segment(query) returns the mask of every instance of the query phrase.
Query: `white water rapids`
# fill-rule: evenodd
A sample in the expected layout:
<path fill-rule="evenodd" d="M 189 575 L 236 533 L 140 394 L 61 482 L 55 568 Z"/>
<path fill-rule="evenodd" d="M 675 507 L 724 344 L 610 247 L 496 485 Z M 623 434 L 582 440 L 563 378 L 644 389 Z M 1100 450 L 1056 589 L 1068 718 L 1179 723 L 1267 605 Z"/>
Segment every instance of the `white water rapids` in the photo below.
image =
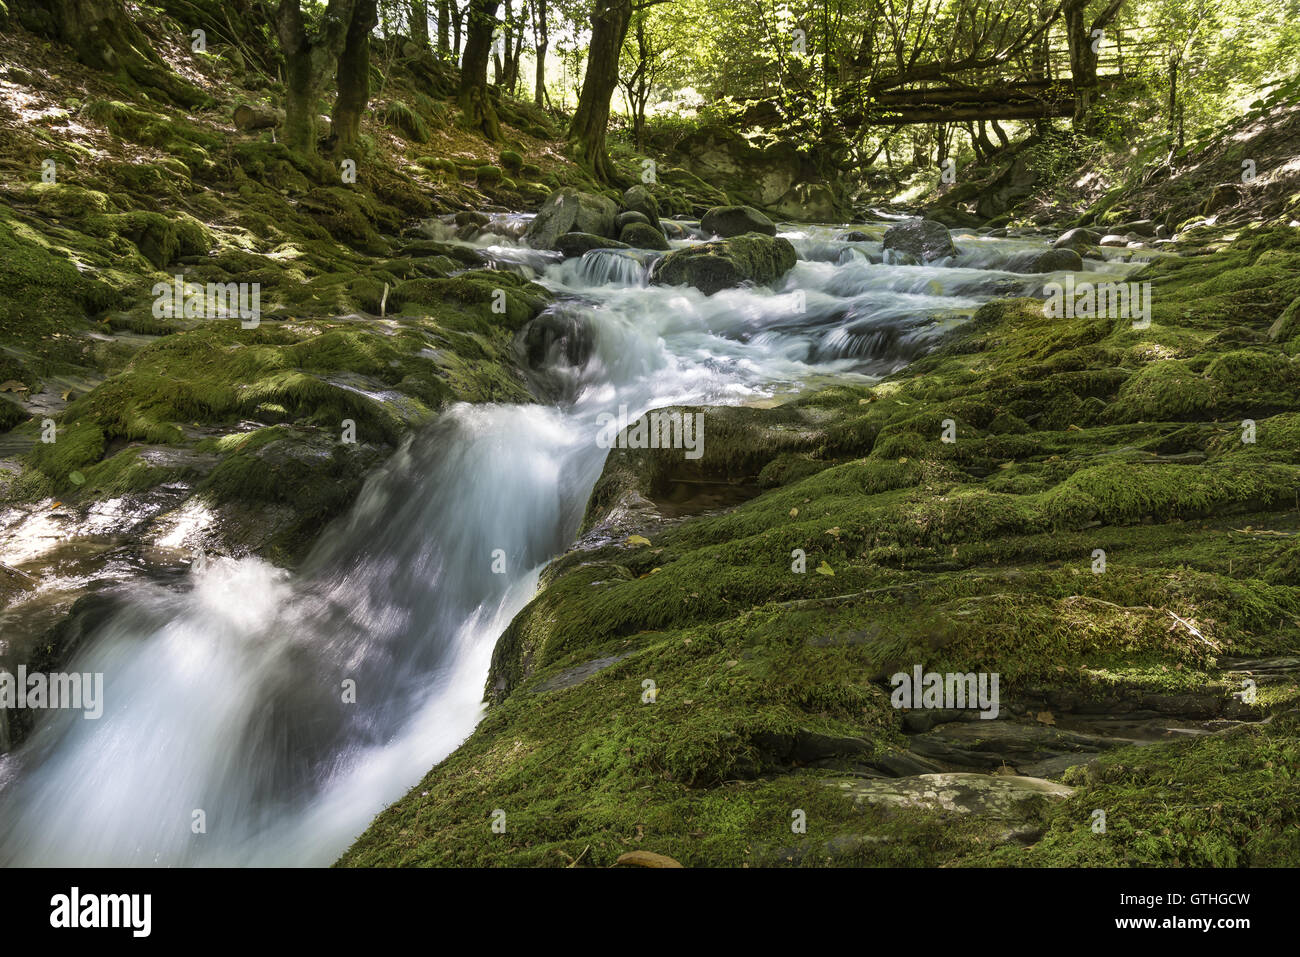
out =
<path fill-rule="evenodd" d="M 570 546 L 607 451 L 597 446 L 597 416 L 625 405 L 632 415 L 671 404 L 733 404 L 768 400 L 829 379 L 867 381 L 901 367 L 991 296 L 1033 291 L 1046 277 L 1003 271 L 1046 249 L 1045 242 L 956 237 L 961 254 L 952 262 L 924 267 L 884 265 L 877 242 L 837 243 L 832 227 L 786 231 L 802 258 L 777 289 L 735 289 L 708 298 L 694 289 L 645 285 L 647 255 L 601 250 L 562 264 L 501 239 L 479 243 L 498 265 L 536 275 L 560 297 L 546 321 L 588 348 L 553 345 L 535 384 L 551 404 L 454 406 L 369 479 L 348 517 L 329 528 L 302 569 L 292 575 L 258 559 L 211 559 L 182 586 L 129 584 L 120 610 L 101 624 L 63 669 L 105 674 L 105 714 L 97 721 L 75 713 L 47 713 L 21 749 L 0 758 L 0 865 L 326 865 L 335 859 L 370 821 L 469 735 L 483 712 L 480 702 L 494 642 L 533 594 L 541 567 Z M 1114 278 L 1124 266 L 1090 262 L 1089 268 Z M 355 680 L 356 704 L 343 703 L 343 682 Z M 506 574 L 491 571 L 496 549 L 506 555 Z M 197 810 L 206 818 L 204 833 L 193 833 Z"/>

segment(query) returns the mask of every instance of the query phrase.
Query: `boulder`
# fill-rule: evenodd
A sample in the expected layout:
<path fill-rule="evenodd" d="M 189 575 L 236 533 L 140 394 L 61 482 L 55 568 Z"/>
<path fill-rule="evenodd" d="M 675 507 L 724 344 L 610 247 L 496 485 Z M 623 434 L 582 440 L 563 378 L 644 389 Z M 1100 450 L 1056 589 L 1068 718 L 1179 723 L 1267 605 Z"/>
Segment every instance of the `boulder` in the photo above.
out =
<path fill-rule="evenodd" d="M 709 209 L 701 219 L 701 228 L 705 233 L 726 238 L 738 236 L 751 232 L 775 236 L 777 231 L 774 222 L 764 214 L 751 206 L 717 206 Z"/>
<path fill-rule="evenodd" d="M 871 241 L 871 237 L 867 233 L 856 230 L 851 230 L 840 234 L 835 237 L 837 241 L 850 242 L 862 242 Z"/>
<path fill-rule="evenodd" d="M 1083 261 L 1081 255 L 1076 250 L 1068 248 L 1055 248 L 1040 255 L 1033 264 L 1032 271 L 1036 273 L 1047 273 L 1061 271 L 1081 271 L 1083 267 Z"/>
<path fill-rule="evenodd" d="M 593 249 L 608 248 L 629 248 L 625 243 L 593 234 L 581 232 L 570 232 L 561 235 L 556 241 L 554 248 L 563 253 L 566 258 L 578 257 Z"/>
<path fill-rule="evenodd" d="M 705 243 L 670 252 L 656 263 L 651 280 L 653 284 L 690 285 L 709 295 L 748 282 L 764 285 L 773 283 L 793 267 L 798 259 L 795 249 L 788 240 L 754 233 Z"/>
<path fill-rule="evenodd" d="M 616 217 L 615 222 L 616 229 L 620 231 L 626 226 L 632 223 L 641 223 L 649 225 L 653 225 L 648 217 L 643 213 L 636 211 L 630 210 L 621 213 Z"/>
<path fill-rule="evenodd" d="M 1126 235 L 1110 234 L 1104 236 L 1099 240 L 1098 245 L 1105 247 L 1126 247 L 1130 241 Z"/>
<path fill-rule="evenodd" d="M 687 230 L 677 223 L 669 220 L 661 220 L 660 224 L 668 239 L 685 239 L 688 235 Z"/>
<path fill-rule="evenodd" d="M 1092 230 L 1080 227 L 1068 230 L 1059 237 L 1053 244 L 1054 248 L 1072 248 L 1076 249 L 1081 246 L 1095 245 L 1099 243 L 1101 235 Z"/>
<path fill-rule="evenodd" d="M 620 242 L 634 248 L 666 251 L 671 248 L 662 230 L 650 224 L 634 222 L 623 227 L 619 237 Z"/>
<path fill-rule="evenodd" d="M 558 249 L 557 242 L 565 233 L 578 232 L 608 238 L 614 236 L 615 218 L 618 211 L 615 203 L 606 197 L 580 191 L 566 187 L 556 192 L 548 199 L 524 233 L 524 239 L 533 249 Z"/>
<path fill-rule="evenodd" d="M 628 211 L 642 214 L 651 225 L 659 227 L 659 207 L 657 199 L 645 185 L 634 185 L 624 192 L 623 205 Z"/>
<path fill-rule="evenodd" d="M 892 226 L 884 234 L 883 245 L 884 251 L 900 254 L 918 263 L 924 263 L 943 258 L 954 256 L 956 252 L 948 228 L 941 223 L 930 220 L 914 218 Z"/>

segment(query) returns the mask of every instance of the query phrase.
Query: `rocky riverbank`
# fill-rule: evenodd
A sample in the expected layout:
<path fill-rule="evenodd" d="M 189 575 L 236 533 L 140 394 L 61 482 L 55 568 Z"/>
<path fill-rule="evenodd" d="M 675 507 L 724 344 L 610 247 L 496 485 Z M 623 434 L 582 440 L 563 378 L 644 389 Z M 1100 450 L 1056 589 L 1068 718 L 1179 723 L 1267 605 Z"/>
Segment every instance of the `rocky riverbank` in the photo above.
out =
<path fill-rule="evenodd" d="M 614 450 L 592 497 L 581 541 L 543 574 L 543 588 L 499 642 L 487 691 L 494 705 L 471 739 L 376 820 L 341 864 L 611 865 L 628 850 L 649 850 L 691 865 L 826 864 L 1280 864 L 1295 860 L 1300 624 L 1296 328 L 1300 242 L 1294 225 L 1202 233 L 1129 279 L 1151 285 L 1151 323 L 1089 315 L 1046 316 L 1042 299 L 993 301 L 928 355 L 879 385 L 828 388 L 773 410 L 705 409 L 706 455 L 694 463 L 669 450 Z M 932 671 L 1001 675 L 1002 718 L 891 706 L 889 676 L 917 665 Z M 506 812 L 504 834 L 491 828 L 494 808 Z"/>

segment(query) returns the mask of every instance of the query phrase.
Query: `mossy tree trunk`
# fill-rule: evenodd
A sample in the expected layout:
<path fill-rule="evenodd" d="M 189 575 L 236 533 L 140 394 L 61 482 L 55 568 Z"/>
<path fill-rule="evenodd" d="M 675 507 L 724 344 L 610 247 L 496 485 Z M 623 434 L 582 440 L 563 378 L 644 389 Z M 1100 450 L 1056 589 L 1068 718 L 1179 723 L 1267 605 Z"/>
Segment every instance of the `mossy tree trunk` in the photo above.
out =
<path fill-rule="evenodd" d="M 170 101 L 182 106 L 192 107 L 204 102 L 207 96 L 171 71 L 143 32 L 128 15 L 123 0 L 8 0 L 7 4 L 19 23 L 32 32 L 51 37 L 72 47 L 81 62 L 95 68 L 124 74 L 139 84 L 163 92 Z"/>
<path fill-rule="evenodd" d="M 1092 133 L 1097 126 L 1095 108 L 1098 83 L 1098 52 L 1094 47 L 1094 41 L 1099 48 L 1101 36 L 1095 36 L 1112 22 L 1121 10 L 1125 0 L 1112 0 L 1088 26 L 1084 17 L 1089 0 L 1066 0 L 1063 11 L 1067 35 L 1068 50 L 1075 96 L 1075 110 L 1073 120 L 1076 128 Z"/>
<path fill-rule="evenodd" d="M 426 0 L 411 0 L 409 14 L 411 39 L 424 51 L 428 50 L 430 45 L 430 38 L 428 26 L 428 8 Z"/>
<path fill-rule="evenodd" d="M 491 54 L 491 44 L 497 21 L 498 0 L 471 0 L 467 12 L 468 24 L 461 67 L 461 79 L 458 97 L 458 104 L 468 125 L 479 130 L 490 140 L 500 141 L 499 122 L 487 88 L 487 72 Z"/>
<path fill-rule="evenodd" d="M 338 61 L 338 93 L 332 116 L 331 130 L 332 150 L 337 156 L 354 150 L 360 131 L 360 121 L 368 103 L 370 63 L 369 50 L 371 33 L 378 21 L 377 0 L 356 0 L 344 47 Z M 427 24 L 425 45 L 427 48 Z"/>
<path fill-rule="evenodd" d="M 437 51 L 440 58 L 446 59 L 451 52 L 450 43 L 450 29 L 451 7 L 450 0 L 439 0 L 437 7 Z"/>
<path fill-rule="evenodd" d="M 617 183 L 618 175 L 609 158 L 606 146 L 606 136 L 612 94 L 617 85 L 620 55 L 634 9 L 633 0 L 596 0 L 591 19 L 592 33 L 585 76 L 577 108 L 568 128 L 568 138 L 573 159 L 590 171 L 597 180 L 609 184 Z"/>
<path fill-rule="evenodd" d="M 534 18 L 533 23 L 536 57 L 536 68 L 534 94 L 534 104 L 540 108 L 544 107 L 546 98 L 545 61 L 549 42 L 547 15 L 547 0 L 534 0 L 532 8 Z"/>
<path fill-rule="evenodd" d="M 308 156 L 317 153 L 317 107 L 325 79 L 336 66 L 348 40 L 357 0 L 329 0 L 328 6 L 313 24 L 303 16 L 300 0 L 281 0 L 276 17 L 277 30 L 286 67 L 285 122 L 285 143 Z"/>

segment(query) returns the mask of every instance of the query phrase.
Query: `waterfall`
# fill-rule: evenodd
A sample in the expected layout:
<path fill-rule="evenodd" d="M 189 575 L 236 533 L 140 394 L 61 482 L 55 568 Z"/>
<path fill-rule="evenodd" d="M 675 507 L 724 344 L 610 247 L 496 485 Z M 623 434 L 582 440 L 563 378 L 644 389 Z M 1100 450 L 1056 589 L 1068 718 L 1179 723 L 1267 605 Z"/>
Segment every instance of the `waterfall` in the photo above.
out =
<path fill-rule="evenodd" d="M 736 404 L 771 398 L 827 373 L 864 382 L 898 368 L 992 296 L 1031 288 L 1031 280 L 999 269 L 1025 253 L 1023 240 L 1004 247 L 989 239 L 944 266 L 885 266 L 876 243 L 836 243 L 838 227 L 806 227 L 786 234 L 806 256 L 776 288 L 739 288 L 706 296 L 694 289 L 647 285 L 651 253 L 601 249 L 567 262 L 516 247 L 519 223 L 502 219 L 479 245 L 489 259 L 535 275 L 561 300 L 546 319 L 553 334 L 535 336 L 526 351 L 553 405 L 456 405 L 407 443 L 365 485 L 348 516 L 327 529 L 302 568 L 292 574 L 257 558 L 208 559 L 181 583 L 123 585 L 115 612 L 83 643 L 65 670 L 105 674 L 105 710 L 100 720 L 49 712 L 17 752 L 0 757 L 0 863 L 10 865 L 324 865 L 336 858 L 372 819 L 469 735 L 482 714 L 481 697 L 494 642 L 534 593 L 541 568 L 571 544 L 606 453 L 597 443 L 599 417 L 626 405 L 633 415 L 669 404 Z"/>

